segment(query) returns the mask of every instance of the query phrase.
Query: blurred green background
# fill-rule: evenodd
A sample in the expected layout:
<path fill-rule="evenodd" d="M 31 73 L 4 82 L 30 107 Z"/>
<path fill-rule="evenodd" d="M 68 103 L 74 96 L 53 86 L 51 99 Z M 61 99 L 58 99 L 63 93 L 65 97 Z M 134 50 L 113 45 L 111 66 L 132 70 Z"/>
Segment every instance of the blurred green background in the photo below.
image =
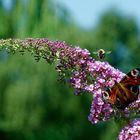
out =
<path fill-rule="evenodd" d="M 0 54 L 0 140 L 80 140 L 111 140 L 116 139 L 118 132 L 116 125 L 112 122 L 103 122 L 93 125 L 89 122 L 87 118 L 89 114 L 92 96 L 88 95 L 78 96 L 79 97 L 73 95 L 73 90 L 67 85 L 59 84 L 57 80 L 57 75 L 54 69 L 54 66 L 49 65 L 43 60 L 36 62 L 32 56 L 28 54 L 21 56 L 20 54 L 10 55 L 3 51 Z M 140 59 L 139 51 L 140 43 L 140 33 L 136 21 L 131 17 L 125 16 L 117 10 L 110 9 L 101 16 L 98 24 L 96 27 L 88 29 L 84 29 L 78 26 L 72 17 L 71 13 L 64 5 L 58 4 L 56 5 L 53 0 L 11 0 L 11 6 L 7 9 L 2 2 L 5 0 L 0 0 L 0 38 L 21 38 L 23 39 L 29 37 L 37 38 L 46 37 L 53 40 L 63 40 L 70 45 L 80 45 L 80 47 L 89 49 L 92 52 L 102 48 L 113 52 L 105 59 L 110 62 L 114 67 L 118 68 L 124 72 L 126 72 L 135 67 L 139 67 Z"/>

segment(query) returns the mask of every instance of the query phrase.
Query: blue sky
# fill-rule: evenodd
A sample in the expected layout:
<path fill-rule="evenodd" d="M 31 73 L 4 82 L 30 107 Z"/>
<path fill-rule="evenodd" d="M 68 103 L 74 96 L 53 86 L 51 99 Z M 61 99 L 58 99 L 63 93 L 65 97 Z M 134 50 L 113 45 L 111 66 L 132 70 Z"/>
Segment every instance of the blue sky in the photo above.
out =
<path fill-rule="evenodd" d="M 89 28 L 96 25 L 97 24 L 101 14 L 103 13 L 107 10 L 111 8 L 114 8 L 119 10 L 123 15 L 132 16 L 135 18 L 139 25 L 140 23 L 140 0 L 55 0 L 57 1 L 60 3 L 61 3 L 67 7 L 71 13 L 76 22 L 82 27 L 87 28 Z"/>

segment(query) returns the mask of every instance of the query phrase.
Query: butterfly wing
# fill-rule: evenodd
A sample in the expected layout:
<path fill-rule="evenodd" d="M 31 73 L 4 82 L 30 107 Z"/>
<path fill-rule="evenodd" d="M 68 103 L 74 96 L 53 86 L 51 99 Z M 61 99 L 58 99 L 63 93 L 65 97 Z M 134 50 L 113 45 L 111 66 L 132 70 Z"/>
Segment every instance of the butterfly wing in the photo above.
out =
<path fill-rule="evenodd" d="M 128 106 L 128 104 L 132 102 L 137 99 L 138 93 L 139 93 L 140 77 L 140 68 L 137 68 L 132 70 L 119 82 L 121 83 L 117 83 L 111 88 L 109 89 L 104 93 L 108 94 L 108 98 L 107 101 L 112 104 L 116 106 L 118 108 L 119 108 L 123 109 Z"/>

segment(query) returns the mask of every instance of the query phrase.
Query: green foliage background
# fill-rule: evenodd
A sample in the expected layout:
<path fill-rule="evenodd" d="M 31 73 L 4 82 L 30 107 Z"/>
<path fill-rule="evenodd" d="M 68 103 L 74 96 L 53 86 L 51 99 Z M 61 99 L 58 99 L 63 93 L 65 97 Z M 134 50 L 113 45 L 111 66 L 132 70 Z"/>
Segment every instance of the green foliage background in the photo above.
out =
<path fill-rule="evenodd" d="M 19 54 L 12 55 L 8 54 L 3 50 L 0 54 L 0 139 L 5 140 L 78 140 L 76 139 L 84 140 L 111 140 L 116 139 L 118 132 L 117 126 L 112 121 L 104 122 L 94 125 L 89 123 L 87 117 L 89 113 L 92 97 L 89 95 L 85 95 L 78 97 L 73 95 L 73 89 L 65 85 L 58 83 L 56 73 L 53 66 L 49 65 L 43 60 L 36 62 L 32 56 L 26 53 L 23 57 Z M 118 10 L 109 10 L 102 16 L 96 28 L 92 28 L 89 30 L 84 30 L 77 26 L 68 10 L 62 5 L 52 0 L 12 0 L 10 10 L 5 8 L 2 0 L 0 0 L 0 38 L 22 38 L 32 37 L 37 38 L 46 37 L 53 40 L 64 40 L 70 45 L 80 45 L 80 47 L 89 49 L 91 52 L 102 48 L 113 52 L 106 58 L 112 65 L 126 72 L 135 67 L 139 67 L 139 62 L 140 58 L 139 51 L 140 44 L 139 35 L 139 30 L 135 21 L 133 18 L 124 16 Z"/>

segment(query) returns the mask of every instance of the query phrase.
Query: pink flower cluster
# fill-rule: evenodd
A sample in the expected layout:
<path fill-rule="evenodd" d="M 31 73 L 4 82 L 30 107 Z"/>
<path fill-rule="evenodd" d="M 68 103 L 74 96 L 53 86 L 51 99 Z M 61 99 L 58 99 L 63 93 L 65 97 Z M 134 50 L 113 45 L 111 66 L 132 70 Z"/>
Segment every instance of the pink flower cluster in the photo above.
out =
<path fill-rule="evenodd" d="M 129 125 L 124 127 L 121 131 L 119 135 L 118 140 L 140 140 L 140 120 L 134 120 L 134 121 L 129 124 Z"/>
<path fill-rule="evenodd" d="M 105 121 L 111 118 L 111 117 L 113 110 L 112 106 L 108 103 L 104 102 L 102 97 L 104 90 L 105 92 L 106 87 L 112 87 L 114 85 L 115 81 L 119 82 L 125 74 L 121 72 L 113 67 L 108 64 L 110 63 L 105 62 L 95 61 L 94 63 L 90 63 L 89 68 L 90 72 L 94 75 L 95 79 L 95 81 L 93 85 L 92 91 L 93 95 L 93 99 L 90 111 L 90 114 L 88 118 L 93 124 L 98 122 L 99 121 Z"/>

